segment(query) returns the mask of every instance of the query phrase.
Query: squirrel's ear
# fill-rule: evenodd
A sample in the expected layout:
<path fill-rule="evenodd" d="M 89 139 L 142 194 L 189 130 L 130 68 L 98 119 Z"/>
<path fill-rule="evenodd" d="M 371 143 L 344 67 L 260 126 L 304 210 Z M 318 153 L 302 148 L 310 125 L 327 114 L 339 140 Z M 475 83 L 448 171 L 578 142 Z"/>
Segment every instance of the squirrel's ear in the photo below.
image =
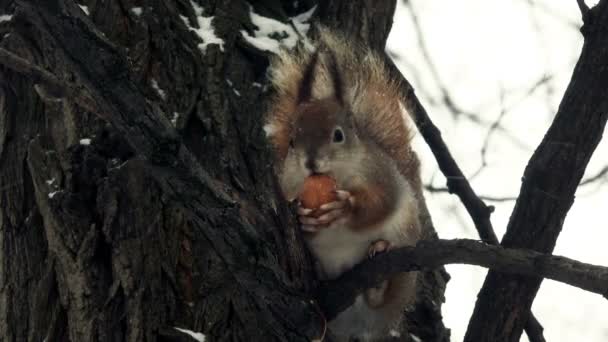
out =
<path fill-rule="evenodd" d="M 319 52 L 317 49 L 311 57 L 310 60 L 305 69 L 303 75 L 299 88 L 297 102 L 302 103 L 311 100 L 312 96 L 312 90 L 314 82 L 315 70 L 318 62 Z"/>
<path fill-rule="evenodd" d="M 329 69 L 330 77 L 333 81 L 334 95 L 336 99 L 340 104 L 344 105 L 343 83 L 339 68 L 335 54 L 330 50 L 328 48 L 329 62 Z"/>

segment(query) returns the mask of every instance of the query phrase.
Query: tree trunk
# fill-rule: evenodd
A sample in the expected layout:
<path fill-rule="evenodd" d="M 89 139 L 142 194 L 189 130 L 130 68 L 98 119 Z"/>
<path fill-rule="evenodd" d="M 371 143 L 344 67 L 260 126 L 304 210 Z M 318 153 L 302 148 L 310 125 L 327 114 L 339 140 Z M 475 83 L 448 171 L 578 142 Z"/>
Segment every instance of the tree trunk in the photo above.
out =
<path fill-rule="evenodd" d="M 608 26 L 608 1 L 602 0 L 590 11 L 582 1 L 577 1 L 583 14 L 584 25 L 581 30 L 585 39 L 581 54 L 552 124 L 531 158 L 522 177 L 522 185 L 501 244 L 505 247 L 533 250 L 548 254 L 552 253 L 566 216 L 574 201 L 575 195 L 589 161 L 601 139 L 608 119 Z M 519 340 L 530 313 L 530 309 L 543 278 L 517 275 L 509 275 L 491 270 L 488 274 L 479 295 L 465 338 L 466 342 L 515 342 Z"/>
<path fill-rule="evenodd" d="M 79 6 L 70 0 L 0 1 L 0 13 L 13 14 L 10 20 L 0 23 L 0 46 L 53 74 L 58 82 L 51 82 L 40 73 L 27 76 L 0 66 L 0 335 L 3 341 L 186 341 L 192 339 L 174 327 L 200 332 L 212 341 L 307 341 L 323 336 L 324 319 L 313 297 L 316 281 L 290 207 L 279 197 L 272 171 L 272 159 L 262 128 L 268 90 L 266 76 L 269 53 L 254 48 L 243 36 L 257 34 L 249 11 L 284 22 L 316 5 L 316 1 L 256 1 L 252 8 L 245 0 L 216 1 L 86 0 Z M 375 49 L 382 49 L 391 25 L 395 1 L 321 1 L 312 19 L 340 28 Z M 411 333 L 425 341 L 448 341 L 450 332 L 441 323 L 441 305 L 448 276 L 442 268 L 420 276 L 419 297 L 415 307 L 404 320 Z M 224 41 L 214 44 L 205 25 L 211 16 L 214 33 Z M 426 210 L 422 217 L 429 238 L 436 237 Z M 203 42 L 195 31 L 204 28 Z"/>

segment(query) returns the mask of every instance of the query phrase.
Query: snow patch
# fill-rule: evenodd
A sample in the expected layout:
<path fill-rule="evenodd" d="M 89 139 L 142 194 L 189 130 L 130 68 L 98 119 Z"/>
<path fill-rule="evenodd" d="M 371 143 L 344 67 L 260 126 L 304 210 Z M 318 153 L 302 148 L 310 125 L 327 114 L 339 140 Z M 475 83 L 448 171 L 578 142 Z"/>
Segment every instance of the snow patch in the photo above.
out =
<path fill-rule="evenodd" d="M 157 92 L 160 97 L 164 100 L 166 99 L 166 94 L 164 90 L 160 88 L 159 83 L 154 79 L 151 80 L 151 85 Z"/>
<path fill-rule="evenodd" d="M 234 87 L 232 81 L 231 81 L 228 79 L 226 79 L 227 84 L 230 86 L 235 94 L 240 97 L 241 96 L 240 92 L 236 89 Z"/>
<path fill-rule="evenodd" d="M 118 158 L 114 158 L 110 160 L 110 169 L 115 170 L 122 168 L 123 166 L 127 164 L 129 160 L 127 160 L 121 163 L 121 160 Z"/>
<path fill-rule="evenodd" d="M 177 121 L 179 118 L 180 114 L 179 112 L 175 112 L 174 111 L 173 116 L 170 121 L 174 125 L 172 126 L 177 126 Z"/>
<path fill-rule="evenodd" d="M 397 338 L 401 336 L 401 333 L 394 329 L 392 329 L 389 331 L 389 335 L 392 337 L 396 337 Z"/>
<path fill-rule="evenodd" d="M 186 26 L 191 29 L 191 27 L 187 17 L 183 15 L 179 15 L 179 16 Z"/>
<path fill-rule="evenodd" d="M 11 20 L 13 16 L 11 15 L 4 14 L 0 15 L 0 23 L 3 22 L 7 22 Z"/>
<path fill-rule="evenodd" d="M 63 191 L 59 190 L 58 190 L 56 191 L 51 192 L 48 194 L 48 198 L 51 199 L 57 194 Z"/>
<path fill-rule="evenodd" d="M 273 124 L 270 123 L 263 126 L 263 129 L 266 135 L 266 137 L 271 137 L 276 134 L 278 127 Z"/>
<path fill-rule="evenodd" d="M 316 9 L 316 5 L 309 10 L 293 17 L 291 19 L 298 32 L 299 32 L 304 36 L 306 36 L 310 28 L 310 24 L 309 22 Z"/>
<path fill-rule="evenodd" d="M 131 11 L 134 15 L 138 16 L 142 16 L 141 15 L 143 12 L 143 8 L 141 7 L 133 7 L 132 9 L 131 7 Z"/>
<path fill-rule="evenodd" d="M 205 335 L 201 333 L 194 332 L 190 330 L 189 330 L 176 327 L 173 328 L 181 332 L 189 335 L 199 342 L 204 342 L 205 340 Z"/>
<path fill-rule="evenodd" d="M 86 15 L 87 15 L 91 14 L 89 12 L 88 6 L 82 5 L 78 5 L 83 11 Z"/>
<path fill-rule="evenodd" d="M 208 45 L 213 44 L 218 44 L 222 53 L 224 50 L 224 40 L 218 37 L 215 32 L 212 22 L 214 18 L 213 16 L 205 17 L 203 14 L 203 8 L 196 3 L 194 1 L 190 0 L 191 5 L 196 15 L 198 27 L 199 28 L 191 26 L 188 20 L 185 16 L 180 16 L 182 20 L 190 30 L 196 33 L 204 42 L 198 45 L 199 49 L 204 53 L 206 53 L 206 49 Z"/>
<path fill-rule="evenodd" d="M 79 145 L 90 145 L 91 141 L 91 139 L 89 138 L 83 138 L 85 139 L 80 139 L 79 143 L 81 144 Z"/>
<path fill-rule="evenodd" d="M 254 31 L 253 36 L 249 35 L 247 31 L 241 29 L 241 34 L 246 41 L 255 47 L 260 50 L 267 51 L 277 54 L 282 46 L 289 49 L 294 48 L 299 39 L 305 39 L 310 27 L 309 21 L 317 6 L 314 6 L 309 10 L 296 16 L 289 18 L 292 25 L 283 23 L 274 19 L 262 16 L 254 12 L 253 7 L 250 6 L 250 20 L 258 29 Z"/>
<path fill-rule="evenodd" d="M 53 178 L 49 180 L 46 180 L 46 184 L 50 186 L 55 182 L 55 178 Z"/>
<path fill-rule="evenodd" d="M 414 342 L 422 342 L 422 341 L 419 337 L 415 335 L 410 333 L 410 336 Z"/>

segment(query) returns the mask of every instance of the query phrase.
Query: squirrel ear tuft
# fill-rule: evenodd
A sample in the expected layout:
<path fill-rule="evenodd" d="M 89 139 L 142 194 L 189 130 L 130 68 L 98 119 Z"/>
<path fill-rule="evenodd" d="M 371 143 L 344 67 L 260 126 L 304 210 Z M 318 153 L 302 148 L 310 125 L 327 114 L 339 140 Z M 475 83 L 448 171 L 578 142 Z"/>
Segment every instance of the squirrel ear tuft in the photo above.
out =
<path fill-rule="evenodd" d="M 319 54 L 318 50 L 313 53 L 310 60 L 303 73 L 302 79 L 299 88 L 297 102 L 302 103 L 311 100 L 312 96 L 312 90 L 315 79 L 314 80 L 316 66 L 318 62 Z"/>
<path fill-rule="evenodd" d="M 327 53 L 329 57 L 329 67 L 328 65 L 330 77 L 333 82 L 334 94 L 335 98 L 340 104 L 344 105 L 343 81 L 340 72 L 336 56 L 332 50 L 328 49 Z"/>

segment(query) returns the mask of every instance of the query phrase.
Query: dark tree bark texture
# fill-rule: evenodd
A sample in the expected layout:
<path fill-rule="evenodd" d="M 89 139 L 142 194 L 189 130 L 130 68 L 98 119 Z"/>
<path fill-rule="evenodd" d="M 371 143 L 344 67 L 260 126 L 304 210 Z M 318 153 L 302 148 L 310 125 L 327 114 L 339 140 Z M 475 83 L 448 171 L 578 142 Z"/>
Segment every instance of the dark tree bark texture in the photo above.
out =
<path fill-rule="evenodd" d="M 78 5 L 70 0 L 0 1 L 0 13 L 12 14 L 11 20 L 0 23 L 0 46 L 57 77 L 54 81 L 26 67 L 0 68 L 0 337 L 4 341 L 191 341 L 174 326 L 204 333 L 212 341 L 309 341 L 323 336 L 324 318 L 314 299 L 315 282 L 309 257 L 302 243 L 290 207 L 279 197 L 272 172 L 272 158 L 262 129 L 267 93 L 266 71 L 269 54 L 247 44 L 242 35 L 255 29 L 250 17 L 250 4 L 242 0 L 195 2 L 212 21 L 216 33 L 225 43 L 200 46 L 200 38 L 190 29 L 198 27 L 200 15 L 190 1 L 88 0 Z M 314 19 L 331 26 L 336 23 L 355 39 L 361 39 L 375 49 L 382 49 L 392 23 L 394 1 L 320 1 Z M 447 275 L 441 268 L 422 273 L 418 303 L 404 321 L 411 332 L 425 341 L 447 341 L 450 333 L 441 322 L 441 306 Z M 282 2 L 269 0 L 252 2 L 254 12 L 288 23 L 290 17 L 316 6 L 316 1 Z M 436 238 L 429 215 L 422 211 L 428 239 Z"/>

